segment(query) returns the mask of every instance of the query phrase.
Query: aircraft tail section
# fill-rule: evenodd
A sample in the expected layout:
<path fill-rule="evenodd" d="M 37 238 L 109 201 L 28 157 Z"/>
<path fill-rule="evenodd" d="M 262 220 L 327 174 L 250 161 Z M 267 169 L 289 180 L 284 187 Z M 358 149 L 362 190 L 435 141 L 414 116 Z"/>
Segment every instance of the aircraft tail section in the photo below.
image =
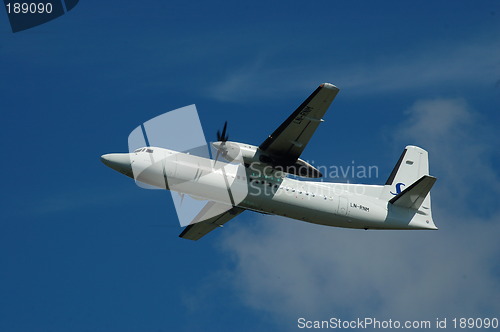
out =
<path fill-rule="evenodd" d="M 418 209 L 422 205 L 430 210 L 430 196 L 429 192 L 436 179 L 429 176 L 429 171 L 428 154 L 426 150 L 416 146 L 407 146 L 403 152 L 385 184 L 380 197 L 381 199 L 389 201 L 394 204 Z"/>

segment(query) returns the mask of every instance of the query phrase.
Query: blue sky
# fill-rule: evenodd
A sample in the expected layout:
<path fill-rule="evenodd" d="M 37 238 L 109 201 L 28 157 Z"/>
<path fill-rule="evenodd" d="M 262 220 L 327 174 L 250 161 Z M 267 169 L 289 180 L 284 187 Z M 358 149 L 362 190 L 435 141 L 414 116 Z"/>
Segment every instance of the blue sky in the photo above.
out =
<path fill-rule="evenodd" d="M 5 14 L 0 21 L 0 89 L 3 188 L 0 227 L 0 331 L 146 331 L 293 330 L 300 315 L 315 319 L 367 317 L 398 319 L 431 319 L 464 315 L 468 317 L 500 316 L 499 212 L 498 135 L 500 96 L 500 6 L 497 1 L 459 1 L 355 3 L 345 1 L 157 2 L 120 1 L 115 4 L 83 0 L 71 12 L 47 24 L 13 35 Z M 381 176 L 363 182 L 383 183 L 406 144 L 418 144 L 429 151 L 431 173 L 439 178 L 433 193 L 434 218 L 439 232 L 367 232 L 330 228 L 246 212 L 222 229 L 197 242 L 182 240 L 170 193 L 140 189 L 131 180 L 100 164 L 100 154 L 127 151 L 127 136 L 137 125 L 169 110 L 196 103 L 207 140 L 215 140 L 215 133 L 228 119 L 230 139 L 258 145 L 322 82 L 335 83 L 341 90 L 303 156 L 322 165 L 378 165 Z"/>

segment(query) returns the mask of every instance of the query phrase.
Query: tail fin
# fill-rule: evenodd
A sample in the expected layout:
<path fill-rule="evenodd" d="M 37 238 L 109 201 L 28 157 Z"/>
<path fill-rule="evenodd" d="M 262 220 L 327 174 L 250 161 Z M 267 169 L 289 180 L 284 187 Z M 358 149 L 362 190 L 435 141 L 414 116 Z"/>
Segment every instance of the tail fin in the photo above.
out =
<path fill-rule="evenodd" d="M 396 165 L 390 175 L 382 191 L 380 198 L 388 201 L 400 194 L 404 190 L 420 179 L 425 175 L 429 175 L 428 152 L 421 148 L 414 146 L 407 146 L 403 152 Z M 428 195 L 424 201 L 424 206 L 426 201 L 429 201 L 428 208 L 430 208 L 430 195 Z"/>

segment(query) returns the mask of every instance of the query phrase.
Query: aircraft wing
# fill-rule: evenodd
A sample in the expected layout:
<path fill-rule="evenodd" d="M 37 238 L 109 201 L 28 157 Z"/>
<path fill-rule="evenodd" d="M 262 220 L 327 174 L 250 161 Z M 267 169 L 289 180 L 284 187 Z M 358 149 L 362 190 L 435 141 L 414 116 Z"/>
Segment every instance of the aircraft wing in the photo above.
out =
<path fill-rule="evenodd" d="M 237 207 L 233 207 L 228 210 L 228 205 L 209 201 L 196 217 L 193 220 L 190 225 L 188 225 L 178 237 L 191 240 L 197 240 L 204 236 L 208 233 L 221 226 L 244 211 L 245 209 Z M 205 218 L 208 216 L 214 216 L 207 219 Z"/>
<path fill-rule="evenodd" d="M 323 83 L 263 142 L 259 148 L 274 161 L 275 164 L 279 164 L 286 166 L 294 163 L 299 157 L 313 135 L 326 111 L 329 107 L 339 90 L 336 86 L 328 83 Z"/>

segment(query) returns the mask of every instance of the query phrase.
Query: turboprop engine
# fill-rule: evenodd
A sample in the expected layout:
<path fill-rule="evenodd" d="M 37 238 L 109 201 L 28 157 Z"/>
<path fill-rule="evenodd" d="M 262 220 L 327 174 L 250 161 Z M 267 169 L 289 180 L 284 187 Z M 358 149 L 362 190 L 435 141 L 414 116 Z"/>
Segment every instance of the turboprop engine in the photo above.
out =
<path fill-rule="evenodd" d="M 276 170 L 303 177 L 314 178 L 318 178 L 323 176 L 321 172 L 316 168 L 300 158 L 292 162 L 280 159 L 270 155 L 266 154 L 256 146 L 242 143 L 227 141 L 220 141 L 211 143 L 217 151 L 216 161 L 221 156 L 229 162 L 239 162 L 249 166 L 257 162 L 261 167 L 266 166 L 270 166 Z"/>

